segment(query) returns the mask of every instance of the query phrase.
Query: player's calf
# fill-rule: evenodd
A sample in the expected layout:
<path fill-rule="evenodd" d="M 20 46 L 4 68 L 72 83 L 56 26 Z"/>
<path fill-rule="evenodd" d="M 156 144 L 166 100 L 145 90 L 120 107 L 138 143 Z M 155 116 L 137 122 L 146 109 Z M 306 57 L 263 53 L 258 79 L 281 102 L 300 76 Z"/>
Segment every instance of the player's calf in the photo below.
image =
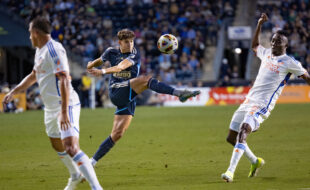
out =
<path fill-rule="evenodd" d="M 238 136 L 238 132 L 231 130 L 230 129 L 227 138 L 226 136 L 226 141 L 234 146 L 235 146 L 237 137 Z"/>

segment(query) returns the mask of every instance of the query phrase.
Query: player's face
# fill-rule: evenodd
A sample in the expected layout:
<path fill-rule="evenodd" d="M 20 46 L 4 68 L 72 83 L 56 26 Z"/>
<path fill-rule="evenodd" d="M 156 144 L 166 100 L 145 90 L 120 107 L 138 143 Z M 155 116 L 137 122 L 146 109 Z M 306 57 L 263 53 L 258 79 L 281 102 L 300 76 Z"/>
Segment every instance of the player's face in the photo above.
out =
<path fill-rule="evenodd" d="M 32 23 L 30 23 L 29 27 L 30 39 L 33 47 L 37 47 L 36 31 L 32 28 Z"/>
<path fill-rule="evenodd" d="M 278 34 L 274 34 L 272 38 L 271 43 L 272 54 L 278 56 L 284 54 L 286 50 L 288 41 L 286 37 L 282 35 Z"/>
<path fill-rule="evenodd" d="M 134 39 L 132 38 L 128 39 L 120 40 L 119 41 L 120 48 L 122 53 L 132 52 L 134 45 Z"/>

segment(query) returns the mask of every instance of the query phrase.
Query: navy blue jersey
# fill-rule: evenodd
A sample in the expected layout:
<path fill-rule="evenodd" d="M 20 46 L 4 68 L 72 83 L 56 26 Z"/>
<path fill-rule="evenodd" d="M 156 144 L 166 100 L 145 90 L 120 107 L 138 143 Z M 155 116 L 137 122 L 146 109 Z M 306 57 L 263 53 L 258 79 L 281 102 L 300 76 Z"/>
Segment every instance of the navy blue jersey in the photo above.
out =
<path fill-rule="evenodd" d="M 129 80 L 130 79 L 135 78 L 139 75 L 140 65 L 140 55 L 138 51 L 134 47 L 131 53 L 121 53 L 120 49 L 116 48 L 110 47 L 101 55 L 101 58 L 103 62 L 108 61 L 110 62 L 111 66 L 112 67 L 117 65 L 122 61 L 125 59 L 129 60 L 133 65 L 122 71 L 117 73 L 113 73 L 110 80 L 109 86 L 111 87 L 113 84 L 118 83 Z"/>

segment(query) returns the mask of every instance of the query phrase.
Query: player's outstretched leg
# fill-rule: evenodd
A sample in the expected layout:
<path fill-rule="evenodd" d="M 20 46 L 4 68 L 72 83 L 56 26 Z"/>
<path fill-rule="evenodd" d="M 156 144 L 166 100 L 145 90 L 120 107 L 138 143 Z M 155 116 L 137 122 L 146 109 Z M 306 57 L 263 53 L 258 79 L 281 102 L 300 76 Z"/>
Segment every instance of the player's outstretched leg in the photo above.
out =
<path fill-rule="evenodd" d="M 154 91 L 158 93 L 173 95 L 179 97 L 180 102 L 184 102 L 188 100 L 189 98 L 197 96 L 199 93 L 200 95 L 200 91 L 179 90 L 178 90 L 164 83 L 157 80 L 158 79 L 153 78 L 150 76 L 140 76 L 142 77 L 135 78 L 130 80 L 130 85 L 133 90 L 138 94 L 142 93 L 144 90 L 149 89 Z"/>
<path fill-rule="evenodd" d="M 91 187 L 92 190 L 102 190 L 102 189 L 101 185 L 100 185 L 93 167 L 88 157 L 79 147 L 78 138 L 74 136 L 70 136 L 63 139 L 63 143 L 67 153 L 71 156 L 73 160 L 79 168 L 79 169 L 82 174 L 86 179 Z"/>
<path fill-rule="evenodd" d="M 231 182 L 233 181 L 234 173 L 239 162 L 243 154 L 247 147 L 246 140 L 247 136 L 251 133 L 251 128 L 249 124 L 245 123 L 243 123 L 241 127 L 240 131 L 238 135 L 238 141 L 235 146 L 233 151 L 229 167 L 226 172 L 221 175 L 222 179 L 226 181 L 227 182 Z"/>
<path fill-rule="evenodd" d="M 148 85 L 147 83 L 148 88 L 158 93 L 167 94 L 173 95 L 179 97 L 179 100 L 182 102 L 184 102 L 188 100 L 189 98 L 194 97 L 199 94 L 200 94 L 200 91 L 179 90 L 177 90 L 172 87 L 162 82 L 161 82 L 154 78 L 150 78 L 148 81 Z"/>

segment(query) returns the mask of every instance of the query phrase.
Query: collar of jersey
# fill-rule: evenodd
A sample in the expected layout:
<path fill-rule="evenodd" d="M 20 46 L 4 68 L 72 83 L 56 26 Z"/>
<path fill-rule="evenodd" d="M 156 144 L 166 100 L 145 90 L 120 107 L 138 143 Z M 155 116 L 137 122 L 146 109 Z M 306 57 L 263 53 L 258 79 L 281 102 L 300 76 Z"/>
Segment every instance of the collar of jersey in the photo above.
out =
<path fill-rule="evenodd" d="M 281 58 L 287 55 L 286 54 L 286 53 L 279 56 L 274 56 L 271 52 L 271 59 L 277 58 Z"/>

